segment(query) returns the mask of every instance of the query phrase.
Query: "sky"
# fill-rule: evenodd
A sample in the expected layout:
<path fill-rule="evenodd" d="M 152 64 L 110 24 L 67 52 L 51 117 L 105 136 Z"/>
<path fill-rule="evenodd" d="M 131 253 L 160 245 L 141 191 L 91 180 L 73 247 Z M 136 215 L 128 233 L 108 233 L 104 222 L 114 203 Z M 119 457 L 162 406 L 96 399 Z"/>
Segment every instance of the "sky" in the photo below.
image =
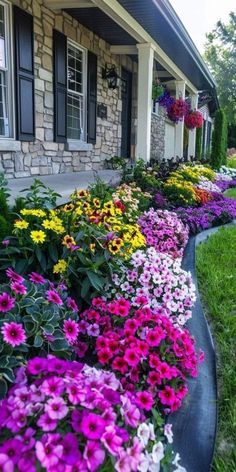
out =
<path fill-rule="evenodd" d="M 236 0 L 169 0 L 187 30 L 198 49 L 202 54 L 204 51 L 204 44 L 206 41 L 206 33 L 210 32 L 214 27 L 217 21 L 221 19 L 223 22 L 227 22 L 230 11 L 236 12 Z"/>

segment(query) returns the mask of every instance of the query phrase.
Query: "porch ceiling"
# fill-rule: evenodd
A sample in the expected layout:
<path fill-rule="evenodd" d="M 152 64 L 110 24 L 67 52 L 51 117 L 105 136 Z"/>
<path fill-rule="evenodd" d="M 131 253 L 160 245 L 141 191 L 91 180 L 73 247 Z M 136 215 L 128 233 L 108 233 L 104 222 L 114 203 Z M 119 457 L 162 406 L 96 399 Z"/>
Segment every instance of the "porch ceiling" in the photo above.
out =
<path fill-rule="evenodd" d="M 107 42 L 112 45 L 134 45 L 138 42 L 122 28 L 114 21 L 101 10 L 95 7 L 95 8 L 64 9 L 69 14 L 85 27 L 92 31 Z"/>

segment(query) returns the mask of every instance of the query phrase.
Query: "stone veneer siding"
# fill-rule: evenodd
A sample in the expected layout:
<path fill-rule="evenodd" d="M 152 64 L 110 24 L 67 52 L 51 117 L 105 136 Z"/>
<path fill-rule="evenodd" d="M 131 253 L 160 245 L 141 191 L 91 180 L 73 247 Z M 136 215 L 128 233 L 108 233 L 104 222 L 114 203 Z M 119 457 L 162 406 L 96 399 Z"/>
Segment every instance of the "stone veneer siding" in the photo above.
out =
<path fill-rule="evenodd" d="M 151 122 L 151 159 L 155 159 L 156 161 L 160 161 L 164 159 L 165 147 L 165 113 L 162 107 L 159 107 L 158 112 L 158 114 L 152 113 Z"/>
<path fill-rule="evenodd" d="M 103 168 L 105 159 L 120 153 L 121 137 L 121 120 L 122 102 L 120 98 L 120 89 L 112 90 L 108 89 L 107 82 L 102 79 L 102 69 L 106 63 L 116 65 L 120 71 L 121 64 L 132 72 L 134 78 L 133 85 L 137 83 L 137 64 L 126 56 L 115 56 L 110 54 L 110 45 L 80 24 L 65 12 L 56 13 L 44 6 L 42 0 L 13 0 L 12 2 L 34 16 L 34 55 L 35 77 L 35 106 L 36 134 L 34 142 L 20 142 L 20 151 L 15 152 L 7 151 L 1 151 L 1 140 L 0 144 L 0 169 L 4 170 L 7 178 L 15 178 L 31 176 L 53 174 Z M 68 151 L 66 144 L 54 143 L 53 137 L 53 61 L 52 38 L 53 28 L 64 33 L 70 39 L 96 54 L 98 58 L 98 70 L 97 103 L 104 103 L 107 107 L 107 120 L 97 118 L 97 137 L 95 145 L 91 145 L 92 149 L 88 151 Z M 134 90 L 132 126 L 132 154 L 134 154 L 136 140 L 135 136 L 136 116 L 136 94 Z"/>

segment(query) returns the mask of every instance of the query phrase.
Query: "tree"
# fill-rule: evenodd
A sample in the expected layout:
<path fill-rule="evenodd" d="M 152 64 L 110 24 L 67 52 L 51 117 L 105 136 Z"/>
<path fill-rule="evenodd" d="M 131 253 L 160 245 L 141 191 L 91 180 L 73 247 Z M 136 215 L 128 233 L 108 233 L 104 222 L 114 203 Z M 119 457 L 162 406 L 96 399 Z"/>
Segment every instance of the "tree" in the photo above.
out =
<path fill-rule="evenodd" d="M 232 124 L 236 124 L 236 14 L 232 12 L 229 15 L 229 21 L 226 25 L 219 20 L 212 32 L 207 35 L 207 42 L 205 48 L 205 59 L 216 81 L 220 105 L 226 113 L 228 122 Z"/>
<path fill-rule="evenodd" d="M 217 110 L 215 117 L 214 128 L 212 138 L 211 163 L 213 168 L 218 169 L 224 164 L 226 163 L 227 136 L 227 121 L 225 113 L 222 109 Z"/>

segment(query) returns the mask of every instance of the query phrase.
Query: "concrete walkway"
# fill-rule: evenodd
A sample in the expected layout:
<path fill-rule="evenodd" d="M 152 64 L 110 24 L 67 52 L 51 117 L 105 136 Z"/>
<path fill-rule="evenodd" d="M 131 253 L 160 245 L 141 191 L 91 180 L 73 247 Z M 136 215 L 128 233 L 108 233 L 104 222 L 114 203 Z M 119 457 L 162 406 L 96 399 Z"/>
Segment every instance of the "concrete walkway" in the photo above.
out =
<path fill-rule="evenodd" d="M 11 192 L 10 205 L 14 203 L 15 197 L 24 196 L 24 193 L 20 193 L 22 189 L 29 188 L 33 183 L 35 178 L 40 180 L 46 185 L 61 195 L 61 198 L 58 198 L 58 204 L 62 204 L 67 202 L 71 193 L 76 189 L 80 189 L 87 188 L 89 184 L 94 183 L 97 177 L 101 178 L 105 182 L 113 186 L 119 183 L 120 175 L 118 171 L 108 170 L 103 170 L 99 171 L 85 171 L 52 175 L 34 177 L 22 178 L 9 180 L 8 186 Z"/>

